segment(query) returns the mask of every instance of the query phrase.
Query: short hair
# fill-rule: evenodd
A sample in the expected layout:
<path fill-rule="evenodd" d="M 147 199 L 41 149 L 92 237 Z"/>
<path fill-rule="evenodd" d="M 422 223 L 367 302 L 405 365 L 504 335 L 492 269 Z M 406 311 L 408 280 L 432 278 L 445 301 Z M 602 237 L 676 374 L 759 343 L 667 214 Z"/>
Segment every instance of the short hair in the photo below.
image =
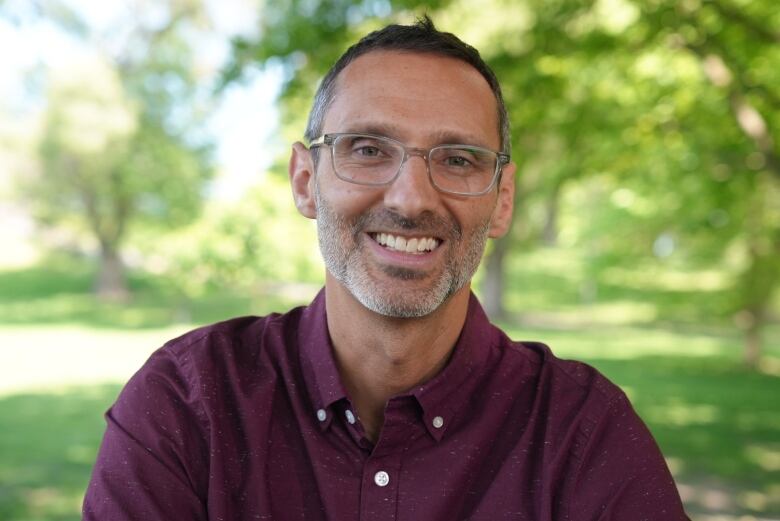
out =
<path fill-rule="evenodd" d="M 310 142 L 321 136 L 325 115 L 336 94 L 336 81 L 341 71 L 359 56 L 375 51 L 392 50 L 415 52 L 454 58 L 467 63 L 476 69 L 488 83 L 494 95 L 497 105 L 501 152 L 510 153 L 510 136 L 509 119 L 499 83 L 494 73 L 481 57 L 477 49 L 466 43 L 453 34 L 436 29 L 431 19 L 426 15 L 411 25 L 403 25 L 393 24 L 368 34 L 346 51 L 331 68 L 321 82 L 315 95 L 305 134 L 305 138 Z"/>

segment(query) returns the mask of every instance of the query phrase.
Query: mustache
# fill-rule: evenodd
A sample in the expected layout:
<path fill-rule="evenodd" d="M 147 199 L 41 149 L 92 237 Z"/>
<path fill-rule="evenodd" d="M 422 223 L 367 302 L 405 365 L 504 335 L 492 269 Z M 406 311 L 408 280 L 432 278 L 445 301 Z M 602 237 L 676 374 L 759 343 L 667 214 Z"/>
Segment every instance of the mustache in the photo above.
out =
<path fill-rule="evenodd" d="M 427 210 L 414 218 L 405 217 L 389 209 L 386 208 L 364 213 L 358 217 L 352 228 L 356 234 L 368 229 L 376 229 L 399 230 L 417 233 L 421 235 L 437 237 L 452 240 L 459 240 L 462 236 L 462 230 L 458 223 L 453 220 L 447 219 Z"/>

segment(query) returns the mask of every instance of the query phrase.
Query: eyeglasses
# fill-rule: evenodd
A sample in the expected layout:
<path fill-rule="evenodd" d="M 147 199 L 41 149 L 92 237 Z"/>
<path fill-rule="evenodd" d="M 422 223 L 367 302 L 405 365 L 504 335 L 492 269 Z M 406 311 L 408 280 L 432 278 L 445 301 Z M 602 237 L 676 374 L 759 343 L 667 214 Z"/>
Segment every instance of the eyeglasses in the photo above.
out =
<path fill-rule="evenodd" d="M 310 148 L 329 146 L 331 151 L 332 167 L 337 177 L 347 182 L 369 186 L 382 186 L 390 184 L 399 176 L 403 164 L 412 156 L 419 156 L 426 160 L 429 179 L 434 187 L 441 192 L 463 196 L 478 196 L 489 192 L 497 182 L 503 166 L 509 163 L 510 155 L 471 145 L 446 144 L 427 149 L 409 147 L 391 138 L 367 134 L 332 133 L 323 135 L 312 142 Z"/>

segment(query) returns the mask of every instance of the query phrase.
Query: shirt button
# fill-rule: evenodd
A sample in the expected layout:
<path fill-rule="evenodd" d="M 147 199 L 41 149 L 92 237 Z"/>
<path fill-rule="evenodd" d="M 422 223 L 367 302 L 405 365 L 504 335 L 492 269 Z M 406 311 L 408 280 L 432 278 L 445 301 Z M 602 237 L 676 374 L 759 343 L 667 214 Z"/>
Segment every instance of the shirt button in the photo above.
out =
<path fill-rule="evenodd" d="M 384 471 L 380 471 L 375 474 L 374 478 L 375 484 L 381 487 L 384 487 L 388 485 L 390 479 L 388 473 Z"/>
<path fill-rule="evenodd" d="M 345 415 L 347 420 L 350 424 L 354 424 L 356 420 L 356 419 L 352 411 L 350 410 L 346 410 Z"/>
<path fill-rule="evenodd" d="M 324 422 L 327 418 L 327 414 L 325 410 L 323 409 L 319 409 L 317 412 L 317 417 L 320 422 Z"/>
<path fill-rule="evenodd" d="M 437 428 L 437 429 L 441 428 L 444 424 L 444 420 L 441 416 L 437 416 L 433 418 L 432 423 L 433 427 Z"/>

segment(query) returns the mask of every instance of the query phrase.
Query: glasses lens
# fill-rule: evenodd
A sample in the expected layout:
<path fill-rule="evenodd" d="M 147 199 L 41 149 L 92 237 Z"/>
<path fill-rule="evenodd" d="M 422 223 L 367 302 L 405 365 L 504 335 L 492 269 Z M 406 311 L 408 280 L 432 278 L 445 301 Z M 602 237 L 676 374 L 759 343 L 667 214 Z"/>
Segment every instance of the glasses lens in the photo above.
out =
<path fill-rule="evenodd" d="M 463 194 L 477 194 L 486 191 L 492 184 L 495 176 L 498 157 L 494 152 L 481 148 L 465 146 L 440 146 L 430 151 L 430 170 L 433 183 L 440 189 L 445 191 Z"/>
<path fill-rule="evenodd" d="M 346 134 L 337 137 L 332 146 L 334 169 L 338 176 L 347 181 L 363 184 L 383 184 L 388 182 L 393 178 L 400 167 L 404 154 L 403 148 L 398 144 L 383 138 L 369 136 Z"/>

